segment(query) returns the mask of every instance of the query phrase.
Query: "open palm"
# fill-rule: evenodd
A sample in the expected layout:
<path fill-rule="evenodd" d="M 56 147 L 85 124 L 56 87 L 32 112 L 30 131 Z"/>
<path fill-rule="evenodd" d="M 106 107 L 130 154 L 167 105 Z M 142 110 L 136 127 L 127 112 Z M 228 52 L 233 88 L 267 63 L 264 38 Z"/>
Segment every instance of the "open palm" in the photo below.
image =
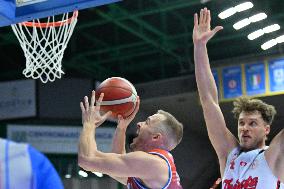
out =
<path fill-rule="evenodd" d="M 206 8 L 203 9 L 201 9 L 199 19 L 197 14 L 194 15 L 194 22 L 193 37 L 193 41 L 196 45 L 196 43 L 201 43 L 206 44 L 208 41 L 210 39 L 220 30 L 224 28 L 220 26 L 215 27 L 212 31 L 211 29 L 210 22 L 211 24 L 211 19 L 210 10 L 209 10 Z"/>
<path fill-rule="evenodd" d="M 82 113 L 82 121 L 83 125 L 89 125 L 97 127 L 101 125 L 111 114 L 111 111 L 108 112 L 102 115 L 101 116 L 100 109 L 100 105 L 103 99 L 104 94 L 102 92 L 99 98 L 96 103 L 95 96 L 95 91 L 92 91 L 91 103 L 88 102 L 88 98 L 86 95 L 84 98 L 84 104 L 82 101 L 80 104 L 81 109 Z M 89 124 L 86 124 L 87 123 Z"/>

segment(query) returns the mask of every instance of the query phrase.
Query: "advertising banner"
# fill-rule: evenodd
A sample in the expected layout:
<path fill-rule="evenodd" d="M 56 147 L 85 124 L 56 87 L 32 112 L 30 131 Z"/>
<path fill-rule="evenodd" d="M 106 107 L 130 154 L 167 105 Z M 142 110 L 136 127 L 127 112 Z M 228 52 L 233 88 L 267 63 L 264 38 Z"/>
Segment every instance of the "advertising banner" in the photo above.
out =
<path fill-rule="evenodd" d="M 20 81 L 0 82 L 0 120 L 10 119 L 13 118 L 20 118 L 31 117 L 36 116 L 36 102 L 35 85 L 35 81 L 33 80 L 24 80 Z"/>
<path fill-rule="evenodd" d="M 234 67 L 229 67 L 223 68 L 222 73 L 223 89 L 224 95 L 222 96 L 226 99 L 238 97 L 242 95 L 242 73 L 241 66 L 232 66 Z"/>
<path fill-rule="evenodd" d="M 47 153 L 73 154 L 76 154 L 78 150 L 78 144 L 80 133 L 82 126 L 75 127 L 57 126 L 51 126 L 35 125 L 31 126 L 23 125 L 7 125 L 7 137 L 12 140 L 18 142 L 23 142 L 31 144 L 34 147 L 42 152 Z M 115 128 L 105 127 L 101 127 L 96 130 L 96 137 L 97 145 L 98 149 L 104 152 L 110 152 Z"/>
<path fill-rule="evenodd" d="M 269 62 L 268 67 L 269 65 L 269 77 L 270 91 L 273 92 L 283 92 L 284 90 L 284 59 L 277 59 L 279 60 L 274 60 Z"/>
<path fill-rule="evenodd" d="M 246 64 L 245 67 L 245 81 L 246 95 L 251 96 L 256 95 L 260 95 L 265 93 L 266 92 L 265 85 L 265 67 L 264 63 L 256 63 L 254 64 Z"/>

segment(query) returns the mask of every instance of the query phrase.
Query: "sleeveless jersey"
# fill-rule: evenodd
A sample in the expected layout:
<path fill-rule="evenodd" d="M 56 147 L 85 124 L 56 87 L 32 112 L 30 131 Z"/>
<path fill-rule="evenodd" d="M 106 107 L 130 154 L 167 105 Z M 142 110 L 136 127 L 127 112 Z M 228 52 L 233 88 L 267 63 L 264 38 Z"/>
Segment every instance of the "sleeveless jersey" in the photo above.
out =
<path fill-rule="evenodd" d="M 256 149 L 248 152 L 240 152 L 240 148 L 235 148 L 229 155 L 227 160 L 223 179 L 222 180 L 222 189 L 280 189 L 284 189 L 284 184 L 279 181 L 273 174 L 269 167 L 264 155 L 264 150 L 260 149 Z"/>
<path fill-rule="evenodd" d="M 151 154 L 156 155 L 160 157 L 166 161 L 168 166 L 169 179 L 168 180 L 164 187 L 161 189 L 182 189 L 182 187 L 180 183 L 180 179 L 175 166 L 173 157 L 168 151 L 160 149 L 155 149 L 147 153 Z M 140 180 L 140 179 L 133 177 L 129 177 L 127 181 L 127 188 L 130 189 L 150 189 L 145 186 L 144 186 Z"/>
<path fill-rule="evenodd" d="M 28 145 L 26 144 L 20 144 L 9 141 L 8 140 L 0 139 L 0 151 L 1 149 L 0 156 L 0 189 L 21 189 L 19 188 L 33 189 L 34 184 L 32 176 L 32 171 L 30 157 L 28 151 Z M 26 166 L 21 166 L 24 165 Z"/>
<path fill-rule="evenodd" d="M 43 154 L 39 152 L 28 144 L 21 143 L 17 143 L 4 139 L 0 139 L 0 189 L 63 189 L 63 185 L 60 178 L 57 173 L 53 166 L 50 162 Z"/>

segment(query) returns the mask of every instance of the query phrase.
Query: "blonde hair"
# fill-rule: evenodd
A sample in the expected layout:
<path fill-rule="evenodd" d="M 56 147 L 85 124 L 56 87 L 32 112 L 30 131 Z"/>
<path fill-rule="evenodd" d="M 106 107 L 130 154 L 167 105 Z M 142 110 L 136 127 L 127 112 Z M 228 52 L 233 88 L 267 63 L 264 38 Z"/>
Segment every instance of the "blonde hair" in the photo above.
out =
<path fill-rule="evenodd" d="M 166 119 L 162 121 L 162 125 L 164 130 L 166 130 L 166 131 L 170 137 L 170 140 L 173 140 L 168 142 L 171 143 L 170 148 L 174 148 L 181 142 L 183 135 L 183 124 L 178 121 L 173 115 L 167 112 L 162 110 L 158 110 L 157 114 L 161 114 L 165 116 Z"/>

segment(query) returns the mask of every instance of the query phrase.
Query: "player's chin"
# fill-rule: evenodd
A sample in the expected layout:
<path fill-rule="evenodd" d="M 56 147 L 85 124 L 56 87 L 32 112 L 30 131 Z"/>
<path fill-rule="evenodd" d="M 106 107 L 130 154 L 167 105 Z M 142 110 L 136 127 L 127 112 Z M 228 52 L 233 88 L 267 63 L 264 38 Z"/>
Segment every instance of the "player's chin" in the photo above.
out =
<path fill-rule="evenodd" d="M 244 150 L 245 152 L 248 151 L 252 150 L 254 148 L 252 146 L 246 143 L 241 143 L 240 146 L 243 152 Z"/>

